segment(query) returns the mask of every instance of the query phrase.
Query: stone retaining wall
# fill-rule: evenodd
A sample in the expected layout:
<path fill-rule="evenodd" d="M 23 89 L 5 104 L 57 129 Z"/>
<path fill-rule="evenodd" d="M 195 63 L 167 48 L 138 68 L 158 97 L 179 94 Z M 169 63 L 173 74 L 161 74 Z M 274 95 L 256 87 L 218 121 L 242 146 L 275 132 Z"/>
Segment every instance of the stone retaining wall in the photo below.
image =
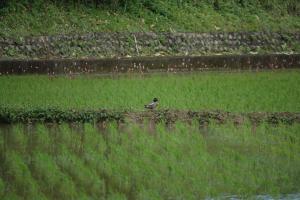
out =
<path fill-rule="evenodd" d="M 35 59 L 62 58 L 75 58 L 94 57 L 101 58 L 105 57 L 152 56 L 175 55 L 199 55 L 224 54 L 237 54 L 253 52 L 264 53 L 291 52 L 300 53 L 300 32 L 294 33 L 247 32 L 220 33 L 154 33 L 150 32 L 146 33 L 117 33 L 93 33 L 82 35 L 63 35 L 49 36 L 10 38 L 6 38 L 0 37 L 0 58 L 31 58 Z"/>

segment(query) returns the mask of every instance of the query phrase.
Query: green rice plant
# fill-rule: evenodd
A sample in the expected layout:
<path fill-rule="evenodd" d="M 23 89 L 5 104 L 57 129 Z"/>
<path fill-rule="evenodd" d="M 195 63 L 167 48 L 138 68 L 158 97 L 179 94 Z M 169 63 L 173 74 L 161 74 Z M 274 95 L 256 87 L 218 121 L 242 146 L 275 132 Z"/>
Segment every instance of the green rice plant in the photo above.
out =
<path fill-rule="evenodd" d="M 210 110 L 222 110 L 236 112 L 251 112 L 270 111 L 268 112 L 286 111 L 295 112 L 300 111 L 300 91 L 298 86 L 300 82 L 299 70 L 289 70 L 287 71 L 249 72 L 236 72 L 234 73 L 214 72 L 184 75 L 155 75 L 143 77 L 136 76 L 128 77 L 118 77 L 113 79 L 94 76 L 79 76 L 74 79 L 70 79 L 66 77 L 59 77 L 52 79 L 46 76 L 4 76 L 0 77 L 0 107 L 11 108 L 40 109 L 49 109 L 53 108 L 66 109 L 99 109 L 132 110 L 139 111 L 144 110 L 144 105 L 150 101 L 155 97 L 159 98 L 160 102 L 158 109 Z"/>
<path fill-rule="evenodd" d="M 70 128 L 71 126 L 62 125 L 59 130 L 57 138 L 58 142 L 56 148 L 59 149 L 55 152 L 56 156 L 56 162 L 62 172 L 69 175 L 75 183 L 79 194 L 85 194 L 91 197 L 96 198 L 103 196 L 104 188 L 104 184 L 102 180 L 97 173 L 97 165 L 95 165 L 91 168 L 86 163 L 86 156 L 94 161 L 93 155 L 88 155 L 84 153 L 84 148 L 83 142 L 81 136 L 78 137 L 79 134 L 83 134 L 82 137 L 90 133 L 76 133 Z M 101 154 L 96 155 L 101 157 Z"/>
<path fill-rule="evenodd" d="M 15 147 L 7 144 L 4 154 L 4 163 L 0 165 L 1 172 L 0 189 L 4 187 L 4 199 L 28 198 L 69 199 L 200 199 L 211 197 L 215 198 L 236 195 L 242 199 L 255 198 L 259 194 L 268 194 L 275 198 L 283 194 L 290 194 L 299 193 L 300 177 L 300 149 L 299 124 L 287 125 L 282 124 L 272 125 L 264 123 L 259 125 L 252 124 L 248 122 L 238 126 L 231 123 L 223 124 L 211 123 L 204 127 L 195 121 L 188 124 L 180 122 L 166 126 L 165 121 L 154 126 L 150 121 L 143 124 L 105 124 L 81 124 L 77 126 L 65 124 L 47 126 L 48 131 L 39 124 L 34 130 L 43 134 L 33 138 L 19 125 L 12 125 L 11 134 L 19 134 L 18 129 L 23 133 L 26 140 L 34 139 L 34 142 L 25 142 L 25 148 L 29 149 L 32 144 L 34 151 L 16 151 Z M 46 138 L 46 146 L 51 146 L 52 150 L 48 151 L 48 147 L 43 147 L 40 136 Z M 0 138 L 5 138 L 1 127 Z M 1 139 L 5 143 L 9 141 Z"/>
<path fill-rule="evenodd" d="M 16 125 L 18 126 L 14 126 L 12 132 L 14 133 L 12 134 L 7 134 L 7 144 L 5 145 L 10 146 L 7 148 L 12 149 L 18 152 L 22 155 L 24 155 L 26 154 L 26 150 L 28 137 L 27 138 L 23 131 L 23 127 L 20 125 Z"/>
<path fill-rule="evenodd" d="M 84 124 L 78 123 L 72 123 L 69 127 L 71 138 L 71 143 L 69 143 L 73 146 L 71 146 L 72 152 L 77 153 L 75 154 L 81 155 L 83 151 L 84 134 L 83 125 Z"/>
<path fill-rule="evenodd" d="M 50 134 L 49 134 L 47 129 L 44 125 L 38 124 L 36 127 L 36 134 L 35 132 L 34 137 L 35 135 L 33 145 L 31 145 L 32 151 L 36 151 L 42 153 L 50 153 L 51 151 L 50 152 L 51 147 L 53 144 L 51 140 Z"/>
<path fill-rule="evenodd" d="M 0 178 L 0 197 L 4 196 L 5 190 L 5 184 L 1 177 Z"/>
<path fill-rule="evenodd" d="M 63 125 L 55 127 L 53 130 L 49 129 L 54 133 L 51 136 L 53 147 L 53 156 L 58 155 L 60 155 L 66 153 L 68 154 L 68 152 L 70 149 L 74 150 L 74 146 L 76 146 L 72 144 L 72 136 L 71 132 L 69 128 L 66 124 Z M 76 147 L 75 150 L 77 150 Z"/>
<path fill-rule="evenodd" d="M 128 197 L 127 199 L 125 195 L 121 193 L 122 194 L 118 193 L 111 193 L 113 194 L 109 194 L 107 197 L 108 200 L 124 200 L 128 199 Z"/>
<path fill-rule="evenodd" d="M 60 198 L 64 198 L 71 199 L 77 197 L 77 192 L 74 184 L 71 178 L 67 175 L 61 172 L 59 167 L 57 165 L 54 158 L 47 154 L 40 152 L 36 152 L 33 157 L 32 171 L 34 172 L 34 176 L 37 181 L 42 192 L 49 198 L 55 199 Z"/>
<path fill-rule="evenodd" d="M 4 137 L 5 133 L 2 129 L 1 127 L 0 129 L 0 151 L 1 149 L 0 154 L 0 159 L 3 159 L 5 150 L 6 148 L 6 144 L 7 146 L 5 139 L 5 135 Z M 1 170 L 1 166 L 0 168 Z"/>
<path fill-rule="evenodd" d="M 282 155 L 282 152 L 289 152 L 293 155 L 297 155 L 300 153 L 297 142 L 290 142 L 281 131 L 285 131 L 287 127 L 272 127 L 267 125 L 263 125 L 254 133 L 252 132 L 250 127 L 243 128 L 243 135 L 239 129 L 229 128 L 230 133 L 226 127 L 222 126 L 211 131 L 208 147 L 213 154 L 221 152 L 223 154 L 217 155 L 223 157 L 217 160 L 222 161 L 221 168 L 217 168 L 223 175 L 225 170 L 226 171 L 232 172 L 231 177 L 237 175 L 237 181 L 235 185 L 243 186 L 245 191 L 241 191 L 244 193 L 252 190 L 256 193 L 267 193 L 277 194 L 287 189 L 286 193 L 294 190 L 298 190 L 296 185 L 299 184 L 297 179 L 290 180 L 282 187 L 278 187 L 278 184 L 289 176 L 286 172 L 295 172 L 295 168 L 288 164 L 293 160 L 293 166 L 299 165 L 299 160 L 294 160 L 286 155 Z M 292 129 L 289 129 L 289 133 L 293 135 L 299 131 L 299 125 L 295 125 Z M 234 162 L 235 169 L 234 172 L 231 168 Z M 227 164 L 231 164 L 228 169 L 226 169 Z M 225 185 L 230 187 L 230 184 L 223 184 Z M 247 184 L 245 186 L 245 179 Z M 224 164 L 223 161 L 227 161 Z"/>
<path fill-rule="evenodd" d="M 281 192 L 285 189 L 290 188 L 289 192 L 299 190 L 293 187 L 297 184 L 297 179 L 290 180 L 287 188 L 278 187 L 278 182 L 275 180 L 284 180 L 283 177 L 288 177 L 286 171 L 294 171 L 297 162 L 292 162 L 294 167 L 286 166 L 282 157 L 277 155 L 277 152 L 273 153 L 269 145 L 264 147 L 269 151 L 255 153 L 257 148 L 261 149 L 260 143 L 259 139 L 255 139 L 256 135 L 252 136 L 251 127 L 245 127 L 241 130 L 227 125 L 214 128 L 209 131 L 215 135 L 210 138 L 203 138 L 198 134 L 191 134 L 193 138 L 187 137 L 188 130 L 183 125 L 183 133 L 179 131 L 169 133 L 163 128 L 158 129 L 161 134 L 159 140 L 156 140 L 159 152 L 154 153 L 159 157 L 154 160 L 155 157 L 143 154 L 145 150 L 154 149 L 148 146 L 152 138 L 147 136 L 147 140 L 143 140 L 143 135 L 136 134 L 134 138 L 137 142 L 131 145 L 132 150 L 129 157 L 121 150 L 117 150 L 115 145 L 111 153 L 114 159 L 119 160 L 118 165 L 113 167 L 116 171 L 118 177 L 113 177 L 116 179 L 120 178 L 120 173 L 132 174 L 136 175 L 135 181 L 137 185 L 141 185 L 152 188 L 155 187 L 154 191 L 159 191 L 160 196 L 164 198 L 177 196 L 182 196 L 182 198 L 189 198 L 204 197 L 209 195 L 229 194 L 236 193 L 246 195 L 261 193 L 270 193 L 275 195 Z M 209 144 L 213 143 L 218 149 L 214 150 L 218 153 L 210 155 L 206 148 L 213 148 L 210 146 L 205 147 L 205 143 Z M 122 163 L 134 163 L 135 168 L 122 166 Z M 264 171 L 259 171 L 253 170 L 252 166 L 258 166 Z M 149 181 L 154 178 L 153 185 L 145 183 L 145 180 Z M 268 137 L 268 132 L 265 130 L 259 133 Z M 281 143 L 275 143 L 277 149 L 282 149 Z M 158 172 L 159 176 L 156 180 L 155 172 Z M 131 177 L 134 175 L 126 175 L 124 181 L 127 177 Z M 273 136 L 280 141 L 279 136 Z M 146 162 L 150 157 L 152 162 Z M 136 186 L 135 189 L 139 191 L 141 189 Z M 124 144 L 122 139 L 122 143 L 118 142 L 120 148 L 120 144 Z M 176 134 L 181 134 L 179 139 Z M 300 127 L 294 127 L 294 131 Z M 192 154 L 189 156 L 189 148 Z M 293 153 L 299 154 L 299 150 Z M 181 190 L 181 188 L 185 188 L 185 192 Z M 217 142 L 220 138 L 221 142 Z M 115 157 L 119 155 L 121 158 Z M 139 160 L 135 160 L 138 156 Z M 164 187 L 164 191 L 160 190 Z"/>
<path fill-rule="evenodd" d="M 158 132 L 157 135 L 145 135 L 145 132 L 137 127 L 132 127 L 128 130 L 128 134 L 114 135 L 113 140 L 110 140 L 111 145 L 111 151 L 109 155 L 109 162 L 114 162 L 109 165 L 113 171 L 112 182 L 114 182 L 114 187 L 124 188 L 120 191 L 124 191 L 130 198 L 130 195 L 137 196 L 143 196 L 145 191 L 156 191 L 151 196 L 156 196 L 158 195 L 164 199 L 167 198 L 182 197 L 189 197 L 182 194 L 184 186 L 182 179 L 184 177 L 179 175 L 184 172 L 179 169 L 175 166 L 174 172 L 170 173 L 173 164 L 177 164 L 178 160 L 181 155 L 175 147 L 177 144 L 183 142 L 178 137 L 167 132 L 163 127 L 159 128 L 163 132 Z M 131 139 L 127 138 L 129 134 Z M 143 190 L 143 193 L 138 192 Z M 173 181 L 177 178 L 176 182 Z"/>
<path fill-rule="evenodd" d="M 16 193 L 9 191 L 10 192 L 6 192 L 6 193 L 3 197 L 4 200 L 18 200 L 22 199 L 22 197 L 17 195 Z"/>
<path fill-rule="evenodd" d="M 100 197 L 104 196 L 104 183 L 101 178 L 100 179 L 93 168 L 88 168 L 80 158 L 75 156 L 70 153 L 65 152 L 65 154 L 58 157 L 56 161 L 62 171 L 70 176 L 75 183 L 78 192 L 81 193 L 85 194 L 90 197 L 96 199 Z"/>
<path fill-rule="evenodd" d="M 106 143 L 104 139 L 101 134 L 104 134 L 102 133 L 101 133 L 90 124 L 85 124 L 84 127 L 84 141 L 83 146 L 84 144 L 84 151 L 81 157 L 84 161 L 84 162 L 87 166 L 96 170 L 98 175 L 101 176 L 102 174 L 102 170 L 104 166 L 105 162 L 105 157 L 99 155 L 104 155 L 106 150 Z"/>
<path fill-rule="evenodd" d="M 13 193 L 14 193 L 13 198 L 20 196 L 26 199 L 45 199 L 45 196 L 41 193 L 39 191 L 39 187 L 36 182 L 33 178 L 30 170 L 28 167 L 26 160 L 25 160 L 20 156 L 18 152 L 11 150 L 10 150 L 6 152 L 6 158 L 4 164 L 3 162 L 3 167 L 5 171 L 5 178 L 7 185 L 7 190 L 8 194 Z"/>

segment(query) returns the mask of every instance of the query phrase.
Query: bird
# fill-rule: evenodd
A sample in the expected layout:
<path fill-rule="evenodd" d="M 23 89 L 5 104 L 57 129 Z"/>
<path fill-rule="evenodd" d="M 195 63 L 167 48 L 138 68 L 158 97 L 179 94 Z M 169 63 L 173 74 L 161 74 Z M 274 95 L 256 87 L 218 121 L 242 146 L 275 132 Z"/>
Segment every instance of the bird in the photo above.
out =
<path fill-rule="evenodd" d="M 158 105 L 159 103 L 158 102 L 158 98 L 154 98 L 152 102 L 147 105 L 143 105 L 145 106 L 143 107 L 151 110 L 155 109 Z"/>

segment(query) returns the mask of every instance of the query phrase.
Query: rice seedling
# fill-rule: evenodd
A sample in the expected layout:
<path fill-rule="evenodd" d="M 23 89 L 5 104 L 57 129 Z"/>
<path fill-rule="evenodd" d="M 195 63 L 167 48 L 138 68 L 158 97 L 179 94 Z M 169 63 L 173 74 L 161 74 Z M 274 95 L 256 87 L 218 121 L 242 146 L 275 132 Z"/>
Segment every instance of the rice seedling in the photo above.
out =
<path fill-rule="evenodd" d="M 288 126 L 281 124 L 276 125 L 262 124 L 253 129 L 253 124 L 248 123 L 238 126 L 231 124 L 210 124 L 205 128 L 199 128 L 198 123 L 193 121 L 190 125 L 176 122 L 173 126 L 167 127 L 162 123 L 154 127 L 147 122 L 142 125 L 132 124 L 122 127 L 113 123 L 101 128 L 98 124 L 71 124 L 51 125 L 46 128 L 39 124 L 34 126 L 34 134 L 27 134 L 26 129 L 19 125 L 14 125 L 10 130 L 11 137 L 7 137 L 7 131 L 0 127 L 0 136 L 1 152 L 4 161 L 1 165 L 0 192 L 4 199 L 30 198 L 47 199 L 154 199 L 198 199 L 223 197 L 229 195 L 236 195 L 241 198 L 252 198 L 259 194 L 266 194 L 276 197 L 282 194 L 294 194 L 300 192 L 299 170 L 300 162 L 300 125 L 296 124 Z M 21 148 L 15 146 L 19 140 L 18 138 L 22 138 Z"/>
<path fill-rule="evenodd" d="M 5 162 L 1 165 L 4 165 L 1 167 L 4 171 L 5 187 L 4 199 L 8 199 L 13 197 L 14 196 L 27 197 L 25 198 L 32 199 L 44 199 L 44 195 L 39 192 L 38 186 L 35 180 L 32 176 L 31 172 L 28 165 L 26 161 L 21 154 L 13 150 L 8 150 L 6 153 L 5 158 Z M 5 195 L 8 193 L 8 196 Z"/>
<path fill-rule="evenodd" d="M 92 76 L 79 76 L 74 79 L 70 79 L 67 77 L 59 77 L 52 79 L 46 76 L 0 76 L 0 106 L 11 108 L 48 108 L 71 109 L 103 109 L 126 110 L 144 110 L 143 106 L 155 97 L 159 98 L 160 102 L 158 109 L 213 110 L 221 110 L 237 112 L 273 111 L 289 111 L 293 112 L 300 111 L 300 89 L 298 86 L 300 83 L 300 75 L 298 70 L 290 70 L 292 71 L 268 72 L 214 73 L 208 73 L 184 75 L 153 75 L 149 77 L 141 77 L 137 76 L 127 77 L 108 78 Z"/>

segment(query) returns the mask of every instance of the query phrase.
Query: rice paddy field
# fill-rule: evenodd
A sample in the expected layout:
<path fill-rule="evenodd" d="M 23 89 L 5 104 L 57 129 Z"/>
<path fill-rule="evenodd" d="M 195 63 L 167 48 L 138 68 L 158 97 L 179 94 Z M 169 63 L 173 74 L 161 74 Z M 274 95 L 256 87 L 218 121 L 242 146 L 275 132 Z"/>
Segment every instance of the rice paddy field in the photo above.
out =
<path fill-rule="evenodd" d="M 234 194 L 243 198 L 250 198 L 258 194 L 271 194 L 275 198 L 282 194 L 296 193 L 300 191 L 300 146 L 299 125 L 273 127 L 265 124 L 260 125 L 253 134 L 251 126 L 247 124 L 238 128 L 231 125 L 210 125 L 207 130 L 199 130 L 197 124 L 189 125 L 176 123 L 172 130 L 167 130 L 163 124 L 158 124 L 154 131 L 149 132 L 146 124 L 144 128 L 132 125 L 122 130 L 118 129 L 113 123 L 105 130 L 100 131 L 91 124 L 69 125 L 65 124 L 46 126 L 39 124 L 34 126 L 15 125 L 1 129 L 0 141 L 2 146 L 1 159 L 1 170 L 6 172 L 1 175 L 0 194 L 5 199 L 202 199 L 224 195 Z"/>
<path fill-rule="evenodd" d="M 83 76 L 67 77 L 63 76 L 57 77 L 41 76 L 0 76 L 0 107 L 27 108 L 37 108 L 82 109 L 90 109 L 143 110 L 144 104 L 149 103 L 155 96 L 160 100 L 159 109 L 208 110 L 222 110 L 234 112 L 288 111 L 293 112 L 300 111 L 300 70 L 289 70 L 287 71 L 249 72 L 233 73 L 212 72 L 195 74 L 174 75 L 126 76 L 111 77 Z"/>
<path fill-rule="evenodd" d="M 201 124 L 197 120 L 186 122 L 177 121 L 168 126 L 163 120 L 157 123 L 147 119 L 137 123 L 126 121 L 121 124 L 107 121 L 92 123 L 12 123 L 0 124 L 0 199 L 142 199 L 287 199 L 300 199 L 300 123 L 285 124 L 281 123 L 274 124 L 263 122 L 256 125 L 247 120 L 240 124 L 213 122 Z M 118 111 L 125 110 L 129 112 L 153 112 L 144 110 L 144 105 L 156 97 L 160 100 L 158 111 L 166 109 L 184 111 L 219 110 L 237 113 L 260 112 L 283 112 L 300 113 L 300 70 L 286 70 L 284 71 L 244 72 L 227 73 L 223 72 L 210 72 L 194 74 L 142 75 L 104 77 L 96 76 L 17 76 L 0 76 L 0 108 L 19 108 L 28 110 L 54 108 L 62 110 L 83 109 L 105 109 Z"/>

